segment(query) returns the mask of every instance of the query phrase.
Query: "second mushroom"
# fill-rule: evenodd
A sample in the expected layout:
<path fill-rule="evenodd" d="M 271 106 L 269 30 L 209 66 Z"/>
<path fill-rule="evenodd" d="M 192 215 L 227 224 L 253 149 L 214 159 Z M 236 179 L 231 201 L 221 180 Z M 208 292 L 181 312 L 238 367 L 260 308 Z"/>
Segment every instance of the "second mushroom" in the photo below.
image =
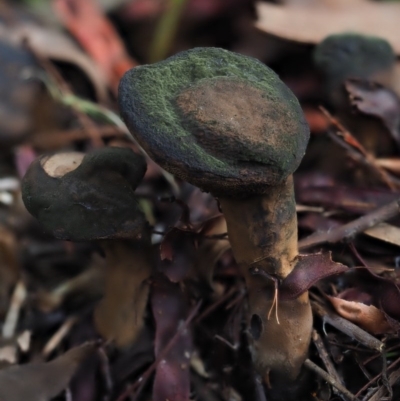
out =
<path fill-rule="evenodd" d="M 146 163 L 143 157 L 126 148 L 117 148 L 111 147 L 96 150 L 86 154 L 78 152 L 68 152 L 43 156 L 33 162 L 23 180 L 22 193 L 25 206 L 32 215 L 37 218 L 43 227 L 59 239 L 77 241 L 97 241 L 102 247 L 106 257 L 107 267 L 104 298 L 100 302 L 95 312 L 96 326 L 101 335 L 109 340 L 114 340 L 117 346 L 124 347 L 133 343 L 141 331 L 149 292 L 149 278 L 152 273 L 154 263 L 151 248 L 151 230 L 140 208 L 134 192 L 146 172 Z"/>

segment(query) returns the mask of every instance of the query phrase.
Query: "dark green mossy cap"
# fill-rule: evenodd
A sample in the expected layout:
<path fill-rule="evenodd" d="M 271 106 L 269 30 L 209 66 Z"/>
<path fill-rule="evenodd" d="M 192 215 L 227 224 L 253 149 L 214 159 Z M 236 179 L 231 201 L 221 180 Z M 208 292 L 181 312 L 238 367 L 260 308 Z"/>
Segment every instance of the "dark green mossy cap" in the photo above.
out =
<path fill-rule="evenodd" d="M 133 135 L 154 160 L 164 168 L 182 179 L 216 195 L 245 196 L 264 193 L 270 186 L 280 183 L 296 170 L 305 152 L 309 136 L 309 129 L 297 99 L 275 73 L 258 60 L 217 48 L 198 48 L 180 53 L 160 63 L 138 67 L 127 72 L 120 83 L 119 92 L 119 102 L 122 115 Z"/>
<path fill-rule="evenodd" d="M 342 84 L 347 78 L 362 78 L 366 79 L 380 72 L 390 69 L 394 64 L 396 57 L 392 48 L 387 41 L 378 37 L 370 36 L 354 33 L 343 33 L 329 36 L 316 46 L 314 53 L 314 59 L 317 66 L 326 76 L 329 81 L 328 85 L 332 88 Z"/>
<path fill-rule="evenodd" d="M 58 239 L 78 241 L 84 240 L 128 238 L 140 238 L 146 223 L 145 217 L 141 211 L 134 193 L 135 189 L 145 174 L 146 168 L 146 163 L 143 157 L 126 148 L 109 147 L 96 150 L 86 155 L 78 152 L 61 153 L 41 157 L 34 161 L 28 170 L 22 182 L 22 197 L 27 210 L 50 232 Z"/>

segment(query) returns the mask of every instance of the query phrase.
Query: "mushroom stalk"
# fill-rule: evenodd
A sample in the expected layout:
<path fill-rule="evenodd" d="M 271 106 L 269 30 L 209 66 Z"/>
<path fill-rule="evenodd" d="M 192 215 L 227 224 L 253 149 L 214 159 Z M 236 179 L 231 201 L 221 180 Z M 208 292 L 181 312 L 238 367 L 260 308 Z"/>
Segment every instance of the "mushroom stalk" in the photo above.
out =
<path fill-rule="evenodd" d="M 237 262 L 245 268 L 245 278 L 249 267 L 257 268 L 279 279 L 285 278 L 293 268 L 293 262 L 298 253 L 297 246 L 297 220 L 292 177 L 289 177 L 282 185 L 274 186 L 264 195 L 255 196 L 243 199 L 239 198 L 230 198 L 218 197 L 220 204 L 227 222 L 229 238 Z"/>
<path fill-rule="evenodd" d="M 86 154 L 75 152 L 69 152 L 43 156 L 33 162 L 24 178 L 22 187 L 23 199 L 28 211 L 40 221 L 42 225 L 58 239 L 77 241 L 98 241 L 103 247 L 106 255 L 107 265 L 105 296 L 95 313 L 99 331 L 108 340 L 114 340 L 118 346 L 129 346 L 139 335 L 148 295 L 148 284 L 146 280 L 152 272 L 151 247 L 150 239 L 151 231 L 134 193 L 146 170 L 145 159 L 128 148 L 109 147 L 95 150 Z"/>
<path fill-rule="evenodd" d="M 253 345 L 253 356 L 259 371 L 266 373 L 270 370 L 282 373 L 293 379 L 297 376 L 307 355 L 312 327 L 312 314 L 307 292 L 294 300 L 278 301 L 277 283 L 289 275 L 296 263 L 297 249 L 297 220 L 292 175 L 283 184 L 274 186 L 266 194 L 243 199 L 226 198 L 220 197 L 219 200 L 227 222 L 229 238 L 234 255 L 241 269 L 247 285 L 249 302 L 248 325 Z"/>
<path fill-rule="evenodd" d="M 228 231 L 234 254 L 243 271 L 249 290 L 249 327 L 253 337 L 252 350 L 258 372 L 268 380 L 267 373 L 271 371 L 272 385 L 279 388 L 279 377 L 284 379 L 280 384 L 296 377 L 306 356 L 311 334 L 312 316 L 307 294 L 293 301 L 278 302 L 278 315 L 280 325 L 272 313 L 268 321 L 269 310 L 276 305 L 276 286 L 279 280 L 287 276 L 294 266 L 297 253 L 297 229 L 292 176 L 304 155 L 309 137 L 309 129 L 298 100 L 273 71 L 257 60 L 221 49 L 199 48 L 183 52 L 160 63 L 130 70 L 121 80 L 119 98 L 122 115 L 130 130 L 152 158 L 166 170 L 218 197 L 227 220 Z"/>
<path fill-rule="evenodd" d="M 95 318 L 96 326 L 100 334 L 105 338 L 114 340 L 117 346 L 122 347 L 132 344 L 140 332 L 144 324 L 143 318 L 148 300 L 149 286 L 148 280 L 152 273 L 154 264 L 151 246 L 149 229 L 140 240 L 104 240 L 100 242 L 105 254 L 107 267 L 104 296 L 95 311 Z"/>

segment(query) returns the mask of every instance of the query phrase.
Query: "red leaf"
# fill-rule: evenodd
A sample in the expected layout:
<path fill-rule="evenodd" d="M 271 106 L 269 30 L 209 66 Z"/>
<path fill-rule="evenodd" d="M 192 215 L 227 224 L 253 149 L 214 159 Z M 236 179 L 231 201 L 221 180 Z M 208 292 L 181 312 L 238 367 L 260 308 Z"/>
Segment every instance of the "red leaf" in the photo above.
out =
<path fill-rule="evenodd" d="M 284 279 L 279 288 L 279 296 L 283 299 L 295 299 L 320 280 L 333 275 L 342 273 L 348 270 L 348 267 L 340 263 L 333 262 L 331 258 L 331 252 L 327 253 L 320 253 L 308 255 L 299 255 L 297 263 L 291 273 Z"/>
<path fill-rule="evenodd" d="M 110 21 L 106 18 L 95 0 L 56 0 L 53 2 L 55 11 L 66 27 L 72 34 L 87 52 L 98 64 L 104 73 L 111 88 L 116 92 L 121 77 L 127 70 L 136 66 L 137 64 L 134 60 L 130 58 L 125 49 L 122 41 Z"/>
<path fill-rule="evenodd" d="M 190 389 L 190 360 L 193 349 L 190 328 L 184 330 L 178 339 L 157 366 L 154 382 L 153 393 L 153 401 L 163 401 L 167 400 L 180 401 L 189 401 Z M 159 275 L 154 281 L 152 290 L 151 301 L 151 305 L 156 325 L 155 348 L 155 356 L 157 358 L 170 341 L 186 318 L 188 313 L 186 300 L 181 290 L 179 285 L 171 282 L 163 275 Z"/>

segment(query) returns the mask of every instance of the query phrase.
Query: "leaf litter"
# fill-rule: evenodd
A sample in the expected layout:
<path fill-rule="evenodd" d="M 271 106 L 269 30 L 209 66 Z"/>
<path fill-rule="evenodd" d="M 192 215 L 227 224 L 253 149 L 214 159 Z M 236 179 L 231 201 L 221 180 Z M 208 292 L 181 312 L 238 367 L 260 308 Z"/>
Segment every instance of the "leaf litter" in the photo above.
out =
<path fill-rule="evenodd" d="M 104 254 L 96 244 L 55 241 L 31 218 L 21 204 L 19 181 L 33 158 L 45 151 L 70 149 L 88 151 L 94 147 L 122 145 L 140 151 L 126 136 L 126 128 L 116 113 L 115 91 L 124 70 L 146 62 L 159 16 L 169 11 L 157 0 L 107 2 L 108 15 L 96 1 L 59 0 L 55 7 L 64 27 L 42 23 L 26 6 L 16 7 L 11 1 L 0 8 L 0 41 L 6 41 L 4 63 L 15 54 L 10 47 L 24 55 L 30 83 L 35 82 L 34 98 L 41 100 L 25 105 L 32 93 L 11 99 L 2 94 L 0 78 L 0 107 L 21 103 L 20 113 L 29 126 L 13 125 L 7 135 L 0 132 L 0 359 L 0 397 L 1 401 L 100 400 L 242 400 L 264 401 L 271 390 L 254 372 L 245 320 L 246 296 L 240 271 L 231 253 L 226 223 L 215 198 L 185 183 L 176 181 L 152 162 L 147 175 L 138 189 L 140 201 L 153 225 L 153 249 L 158 265 L 150 281 L 151 295 L 144 319 L 144 330 L 133 344 L 120 348 L 112 340 L 100 346 L 93 312 L 105 291 Z M 298 43 L 317 44 L 329 34 L 351 31 L 384 37 L 399 54 L 399 4 L 386 2 L 289 0 L 280 3 L 225 0 L 219 4 L 188 0 L 166 54 L 200 45 L 244 50 L 272 66 L 297 94 L 310 122 L 312 137 L 306 156 L 295 178 L 301 252 L 292 273 L 283 281 L 276 281 L 279 300 L 294 298 L 309 290 L 314 314 L 314 335 L 305 366 L 313 379 L 304 385 L 304 400 L 364 399 L 369 400 L 399 399 L 399 351 L 400 313 L 399 239 L 400 159 L 398 152 L 400 133 L 399 77 L 386 84 L 350 76 L 341 85 L 344 100 L 339 111 L 325 93 L 323 80 L 313 63 L 312 48 Z M 21 94 L 21 87 L 6 76 L 7 92 Z M 386 142 L 392 145 L 382 151 L 369 144 L 370 136 L 373 143 Z M 373 123 L 367 137 L 359 134 L 365 121 Z M 254 26 L 272 36 L 256 36 Z M 122 288 L 115 288 L 115 297 Z"/>

